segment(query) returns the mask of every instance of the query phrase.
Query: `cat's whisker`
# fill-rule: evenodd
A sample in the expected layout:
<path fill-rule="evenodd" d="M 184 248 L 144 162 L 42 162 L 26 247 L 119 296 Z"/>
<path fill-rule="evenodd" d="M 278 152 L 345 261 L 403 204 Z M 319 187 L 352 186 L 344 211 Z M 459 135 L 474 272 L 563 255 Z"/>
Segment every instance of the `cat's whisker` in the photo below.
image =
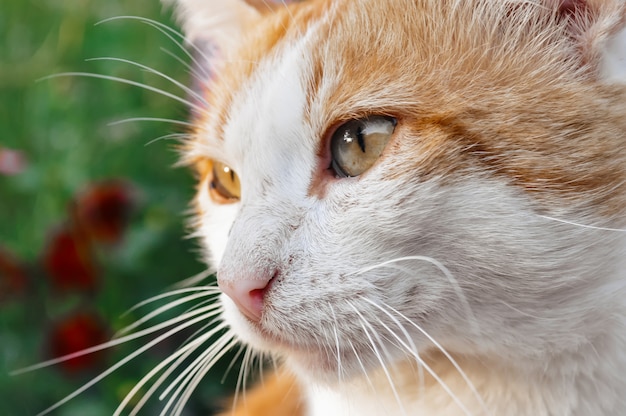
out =
<path fill-rule="evenodd" d="M 111 81 L 134 86 L 153 92 L 181 103 L 201 113 L 205 111 L 203 108 L 187 100 L 176 95 L 163 90 L 140 82 L 134 81 L 119 77 L 100 74 L 84 72 L 66 72 L 51 75 L 38 79 L 38 81 L 42 81 L 47 80 L 65 77 L 80 77 L 93 78 Z M 184 123 L 189 125 L 190 123 Z"/>
<path fill-rule="evenodd" d="M 10 375 L 15 376 L 40 369 L 52 366 L 66 361 L 113 347 L 150 334 L 183 321 L 191 316 L 206 312 L 207 311 L 194 311 L 196 312 L 174 318 L 173 318 L 162 323 L 132 334 L 116 339 L 88 348 L 69 354 L 49 360 L 11 372 Z"/>
<path fill-rule="evenodd" d="M 206 356 L 211 354 L 214 350 L 219 350 L 218 345 L 225 340 L 227 341 L 233 338 L 230 330 L 220 337 L 205 351 L 199 356 L 180 373 L 159 396 L 159 400 L 164 400 L 185 378 L 188 374 L 193 372 L 196 365 L 202 361 Z M 222 322 L 210 331 L 207 333 L 202 335 L 201 338 L 206 340 L 226 327 L 226 324 Z M 192 341 L 194 343 L 186 345 L 195 345 L 197 341 Z M 231 337 L 226 336 L 231 334 Z"/>
<path fill-rule="evenodd" d="M 173 360 L 176 359 L 151 386 L 142 396 L 130 412 L 129 416 L 136 416 L 148 400 L 152 397 L 154 393 L 173 372 L 196 350 L 195 346 L 188 345 L 182 347 L 165 360 L 159 367 L 159 371 Z M 128 399 L 127 403 L 123 403 L 119 408 L 121 412 L 130 401 L 130 398 L 136 393 L 135 388 L 125 396 L 125 401 Z M 136 385 L 137 391 L 141 388 L 142 383 L 147 383 L 148 379 L 158 372 L 154 371 L 154 373 L 146 376 Z"/>
<path fill-rule="evenodd" d="M 190 384 L 187 388 L 182 399 L 179 404 L 178 409 L 179 407 L 178 415 L 182 412 L 184 406 L 187 402 L 193 392 L 209 370 L 229 351 L 239 343 L 238 339 L 233 339 L 233 340 L 224 347 L 223 347 L 221 351 L 210 360 L 205 363 L 194 378 Z"/>
<path fill-rule="evenodd" d="M 433 265 L 442 272 L 447 279 L 463 306 L 467 315 L 468 322 L 471 326 L 474 333 L 478 336 L 481 334 L 480 326 L 466 297 L 461 286 L 459 284 L 457 280 L 446 266 L 434 258 L 426 256 L 419 256 L 405 256 L 392 259 L 370 266 L 365 267 L 354 273 L 357 275 L 365 273 L 374 270 L 378 268 L 385 267 L 394 263 L 406 261 L 421 261 L 429 263 Z"/>
<path fill-rule="evenodd" d="M 596 226 L 578 223 L 573 221 L 566 220 L 553 217 L 544 215 L 537 215 L 540 217 L 552 221 L 577 227 L 595 230 L 602 231 L 622 232 L 626 232 L 626 229 L 606 227 Z"/>
<path fill-rule="evenodd" d="M 169 119 L 165 118 L 145 117 L 133 117 L 135 118 L 130 118 L 119 120 L 112 122 L 108 123 L 108 126 L 114 126 L 128 123 L 137 122 L 160 122 L 167 123 L 184 126 L 190 128 L 194 126 L 192 123 L 186 122 L 179 120 Z"/>
<path fill-rule="evenodd" d="M 136 416 L 167 378 L 196 350 L 189 345 L 188 347 L 184 347 L 174 353 L 149 373 L 141 379 L 125 397 L 113 416 L 119 415 L 125 408 L 129 404 L 131 400 L 139 391 L 157 372 L 162 370 L 166 365 L 175 360 L 168 368 L 150 387 L 141 397 L 135 405 L 129 414 L 129 416 Z"/>
<path fill-rule="evenodd" d="M 198 73 L 196 69 L 179 56 L 173 52 L 161 46 L 160 50 L 164 53 L 180 63 L 183 67 L 187 69 L 189 74 L 191 75 L 193 79 L 200 83 L 205 82 L 209 75 L 207 74 L 202 74 Z M 202 103 L 207 101 L 203 98 Z"/>
<path fill-rule="evenodd" d="M 237 342 L 234 338 L 232 331 L 228 331 L 219 338 L 205 351 L 186 367 L 159 397 L 159 400 L 164 400 L 168 395 L 171 396 L 160 414 L 167 415 L 169 410 L 173 405 L 172 414 L 180 414 L 184 405 L 188 400 L 190 392 L 194 390 L 199 381 L 198 378 L 202 378 L 206 372 L 234 346 Z M 219 326 L 219 330 L 224 329 L 225 324 Z M 172 391 L 176 386 L 176 391 Z"/>
<path fill-rule="evenodd" d="M 231 360 L 224 373 L 222 376 L 220 383 L 222 383 L 223 384 L 226 380 L 230 372 L 233 368 L 242 353 L 247 347 L 245 344 L 241 344 Z"/>
<path fill-rule="evenodd" d="M 245 351 L 239 371 L 236 384 L 234 397 L 233 398 L 233 413 L 237 405 L 240 392 L 242 393 L 244 402 L 245 404 L 246 398 L 245 387 L 244 387 L 245 381 L 243 380 L 245 376 L 244 374 L 245 368 L 247 368 L 248 364 L 252 351 L 249 347 Z"/>
<path fill-rule="evenodd" d="M 421 386 L 422 394 L 425 388 L 424 369 L 423 360 L 420 358 L 418 349 L 409 333 L 399 320 L 388 311 L 378 304 L 369 299 L 365 297 L 360 297 L 360 299 L 370 304 L 380 310 L 388 316 L 396 325 L 403 334 L 410 348 L 408 349 L 412 352 L 417 356 L 418 370 L 418 375 L 420 386 Z M 389 333 L 395 337 L 394 331 L 393 331 L 385 325 L 383 321 L 379 319 L 380 323 L 385 326 Z"/>
<path fill-rule="evenodd" d="M 117 332 L 114 336 L 114 338 L 132 331 L 144 323 L 159 315 L 180 305 L 187 303 L 191 301 L 209 296 L 215 296 L 215 293 L 204 293 L 202 292 L 187 296 L 177 300 L 169 302 L 165 305 L 156 309 L 140 319 Z M 215 309 L 221 306 L 217 304 L 214 304 L 207 307 L 209 309 Z"/>
<path fill-rule="evenodd" d="M 253 366 L 254 359 L 258 355 L 257 351 L 253 349 L 249 349 L 250 354 L 247 361 L 243 367 L 243 382 L 242 384 L 243 400 L 245 404 L 247 401 L 246 395 L 247 393 L 247 386 L 246 386 L 250 376 L 250 370 Z"/>
<path fill-rule="evenodd" d="M 258 355 L 258 367 L 259 381 L 261 385 L 261 386 L 265 386 L 264 373 L 264 363 L 266 359 L 265 357 L 265 353 L 261 351 Z"/>
<path fill-rule="evenodd" d="M 213 298 L 209 299 L 207 299 L 187 309 L 184 313 L 192 312 L 193 311 L 203 307 L 208 304 L 215 302 L 217 302 L 217 299 Z"/>
<path fill-rule="evenodd" d="M 119 361 L 87 382 L 82 386 L 60 400 L 37 415 L 42 416 L 48 414 L 82 393 L 133 359 L 162 341 L 190 326 L 214 316 L 217 312 L 213 311 L 203 315 L 199 315 L 192 319 L 187 319 L 190 317 L 184 315 L 166 322 L 171 325 L 173 321 L 184 321 L 179 325 L 154 339 Z M 47 364 L 59 362 L 69 359 L 68 357 L 86 355 L 86 351 L 103 349 L 104 348 L 95 347 L 76 354 L 69 355 L 56 360 L 52 360 L 30 368 L 41 368 L 42 364 Z M 149 333 L 158 330 L 164 324 L 160 324 L 141 332 Z M 124 342 L 138 334 L 132 334 L 119 340 Z M 111 344 L 109 343 L 103 345 Z"/>
<path fill-rule="evenodd" d="M 382 322 L 380 322 L 383 327 L 397 340 L 404 349 L 407 352 L 415 358 L 416 362 L 426 370 L 441 386 L 444 390 L 449 396 L 461 409 L 467 416 L 472 416 L 471 412 L 467 408 L 461 401 L 458 397 L 451 389 L 436 373 L 426 362 L 422 359 L 417 351 L 411 349 L 411 346 L 407 345 L 398 335 L 385 324 Z"/>
<path fill-rule="evenodd" d="M 136 414 L 153 394 L 171 374 L 186 359 L 201 345 L 209 339 L 216 331 L 196 339 L 192 344 L 184 345 L 160 363 L 140 380 L 126 396 L 116 410 L 113 416 L 118 416 L 126 407 L 131 400 L 149 380 L 157 374 L 164 368 L 169 365 L 169 368 L 160 376 L 158 380 L 153 383 L 148 391 L 143 395 L 139 402 L 135 405 L 130 414 L 131 416 Z M 222 323 L 222 327 L 217 327 L 221 329 L 226 325 Z M 174 363 L 170 365 L 174 361 Z"/>
<path fill-rule="evenodd" d="M 171 288 L 176 289 L 195 287 L 198 287 L 199 283 L 211 276 L 214 272 L 214 269 L 208 268 L 197 274 L 188 278 L 182 280 L 170 286 Z M 221 291 L 214 282 L 210 285 L 202 285 L 201 287 L 212 290 L 217 294 L 221 294 Z"/>
<path fill-rule="evenodd" d="M 448 351 L 419 325 L 414 322 L 401 312 L 389 305 L 383 302 L 383 306 L 407 321 L 410 325 L 414 327 L 421 333 L 446 357 L 462 378 L 468 386 L 487 415 L 491 414 L 484 400 L 470 379 L 457 362 Z M 430 373 L 441 385 L 440 379 L 435 373 Z M 459 401 L 457 404 L 461 405 Z M 444 385 L 441 386 L 445 389 Z M 428 372 L 428 366 L 426 366 Z"/>
<path fill-rule="evenodd" d="M 183 91 L 189 95 L 195 98 L 203 104 L 208 105 L 208 102 L 199 94 L 180 82 L 165 74 L 153 68 L 135 61 L 130 60 L 122 58 L 112 57 L 98 57 L 86 59 L 87 62 L 98 61 L 108 61 L 125 63 L 142 69 L 148 72 L 156 75 L 170 82 L 174 85 L 178 87 Z"/>
<path fill-rule="evenodd" d="M 338 323 L 336 315 L 334 309 L 330 303 L 328 305 L 331 311 L 333 319 L 333 329 L 336 347 L 337 367 L 337 374 L 338 382 L 341 383 L 342 379 L 342 374 L 343 370 L 342 366 L 341 353 L 338 333 L 337 329 Z"/>
<path fill-rule="evenodd" d="M 181 414 L 183 408 L 189 399 L 190 393 L 197 386 L 198 378 L 202 378 L 211 367 L 228 351 L 238 342 L 235 340 L 220 336 L 220 339 L 213 344 L 193 363 L 188 365 L 185 371 L 189 370 L 184 379 L 180 380 L 178 388 L 172 393 L 165 406 L 161 411 L 161 415 L 169 415 L 167 414 L 177 415 Z M 174 386 L 176 381 L 167 388 L 170 389 Z M 169 408 L 173 410 L 168 413 Z"/>
<path fill-rule="evenodd" d="M 382 370 L 386 377 L 395 399 L 403 414 L 406 415 L 406 411 L 401 400 L 395 384 L 383 357 L 379 351 L 370 333 L 371 331 L 377 339 L 379 345 L 384 351 L 388 359 L 390 356 L 380 339 L 377 332 L 358 309 L 355 305 L 350 302 L 347 302 L 349 306 L 353 309 L 359 318 L 361 326 L 372 348 L 375 355 L 378 360 Z M 366 326 L 367 326 L 371 330 L 369 332 Z"/>
<path fill-rule="evenodd" d="M 179 295 L 185 293 L 202 291 L 203 292 L 207 292 L 207 295 L 217 295 L 222 292 L 217 287 L 213 286 L 197 286 L 193 287 L 184 287 L 179 289 L 171 290 L 166 292 L 149 298 L 138 303 L 126 311 L 120 316 L 124 317 L 142 307 L 165 298 Z M 195 278 L 198 276 L 194 276 L 191 278 Z"/>
<path fill-rule="evenodd" d="M 293 14 L 288 6 L 286 1 L 284 0 L 279 0 L 279 2 L 287 11 L 292 22 L 296 22 L 296 20 Z M 267 0 L 262 0 L 263 3 L 267 6 L 268 10 L 272 11 L 272 7 L 268 4 Z M 301 30 L 300 29 L 296 23 L 296 25 L 294 25 L 300 37 L 301 36 L 303 35 Z M 283 24 L 285 23 L 281 23 L 283 27 L 283 29 L 287 30 L 287 27 Z"/>
<path fill-rule="evenodd" d="M 151 140 L 144 145 L 146 147 L 155 143 L 159 141 L 166 140 L 173 140 L 175 139 L 179 141 L 183 141 L 191 139 L 193 136 L 189 134 L 185 133 L 171 133 L 173 134 L 169 134 L 161 136 Z"/>
<path fill-rule="evenodd" d="M 370 387 L 372 392 L 376 392 L 376 390 L 374 386 L 367 370 L 361 358 L 354 345 L 350 339 L 346 340 L 352 351 L 362 371 L 366 381 Z"/>
<path fill-rule="evenodd" d="M 118 20 L 135 20 L 153 27 L 159 31 L 167 37 L 185 53 L 193 63 L 195 67 L 201 70 L 206 79 L 210 79 L 210 73 L 205 69 L 208 65 L 202 65 L 184 45 L 173 37 L 172 35 L 179 37 L 181 40 L 185 40 L 185 43 L 207 62 L 210 62 L 210 57 L 198 46 L 193 42 L 189 41 L 184 35 L 172 28 L 162 23 L 155 20 L 139 16 L 117 16 L 115 17 L 107 18 L 95 24 L 98 25 Z M 197 78 L 201 81 L 201 77 Z"/>
<path fill-rule="evenodd" d="M 378 318 L 378 322 L 385 329 L 399 342 L 403 349 L 415 358 L 420 368 L 425 368 L 428 373 L 439 383 L 444 390 L 462 410 L 467 415 L 471 416 L 471 412 L 467 408 L 460 400 L 457 395 L 453 393 L 451 389 L 432 369 L 421 357 L 417 348 L 413 342 L 405 327 L 391 314 L 381 306 L 367 299 L 361 298 L 376 307 L 393 320 L 403 333 L 409 343 L 403 341 L 391 328 Z M 454 360 L 449 358 L 466 382 L 486 412 L 489 413 L 484 401 L 473 384 Z M 423 374 L 422 381 L 423 383 Z"/>
<path fill-rule="evenodd" d="M 272 368 L 274 372 L 277 372 L 278 368 L 279 368 L 278 359 L 274 354 L 270 354 L 270 359 L 272 364 Z"/>
<path fill-rule="evenodd" d="M 196 336 L 203 333 L 206 329 L 212 327 L 216 322 L 221 321 L 223 319 L 219 316 L 215 318 L 208 323 L 204 325 L 189 336 L 181 343 L 181 347 L 189 344 L 193 342 Z M 222 314 L 223 310 L 219 312 Z"/>

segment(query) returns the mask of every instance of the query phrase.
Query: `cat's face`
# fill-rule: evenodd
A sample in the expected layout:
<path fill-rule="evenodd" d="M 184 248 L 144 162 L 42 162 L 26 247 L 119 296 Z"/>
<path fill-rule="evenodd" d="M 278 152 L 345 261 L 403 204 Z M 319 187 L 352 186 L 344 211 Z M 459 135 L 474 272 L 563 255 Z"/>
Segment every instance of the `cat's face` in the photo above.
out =
<path fill-rule="evenodd" d="M 499 1 L 486 6 L 481 1 L 309 1 L 264 13 L 233 0 L 228 30 L 245 35 L 223 41 L 211 78 L 205 84 L 206 113 L 195 115 L 195 140 L 189 144 L 187 157 L 198 166 L 197 225 L 223 291 L 224 316 L 241 339 L 258 349 L 279 352 L 314 377 L 330 378 L 354 374 L 406 355 L 410 349 L 425 353 L 439 344 L 451 352 L 504 358 L 538 356 L 583 339 L 582 324 L 597 319 L 590 307 L 609 283 L 619 264 L 618 233 L 607 234 L 552 219 L 616 228 L 623 224 L 625 208 L 624 87 L 603 85 L 599 74 L 609 71 L 594 47 L 581 48 L 574 34 L 590 28 L 571 25 L 544 5 Z M 200 9 L 219 20 L 206 4 L 185 15 L 191 41 L 202 41 L 207 18 Z"/>

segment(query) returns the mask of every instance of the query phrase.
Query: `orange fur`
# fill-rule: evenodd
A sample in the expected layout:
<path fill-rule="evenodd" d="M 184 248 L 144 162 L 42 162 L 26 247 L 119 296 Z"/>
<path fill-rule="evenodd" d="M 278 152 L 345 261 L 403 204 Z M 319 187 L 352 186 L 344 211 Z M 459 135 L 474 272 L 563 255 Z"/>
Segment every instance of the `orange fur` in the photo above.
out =
<path fill-rule="evenodd" d="M 224 412 L 219 416 L 300 416 L 304 414 L 302 399 L 300 390 L 294 377 L 283 372 L 279 372 L 265 377 L 262 383 L 257 386 L 246 393 L 245 400 L 241 400 L 233 410 Z"/>
<path fill-rule="evenodd" d="M 625 161 L 616 157 L 622 146 L 619 134 L 610 134 L 616 125 L 626 129 L 622 114 L 624 86 L 603 87 L 590 81 L 596 69 L 588 57 L 596 55 L 598 46 L 585 40 L 600 31 L 609 33 L 618 22 L 586 26 L 583 16 L 570 25 L 555 26 L 552 11 L 512 9 L 508 17 L 519 21 L 513 25 L 489 20 L 499 17 L 485 12 L 485 20 L 477 23 L 470 12 L 461 7 L 454 14 L 449 3 L 401 1 L 393 8 L 375 1 L 333 3 L 325 0 L 292 4 L 261 15 L 251 28 L 241 48 L 232 54 L 206 92 L 210 108 L 216 110 L 205 115 L 216 120 L 218 140 L 231 110 L 232 94 L 248 81 L 263 58 L 269 57 L 277 46 L 297 37 L 333 6 L 332 17 L 318 33 L 337 32 L 342 42 L 326 42 L 324 35 L 317 40 L 321 47 L 313 49 L 314 71 L 307 88 L 308 102 L 319 92 L 324 78 L 335 79 L 334 93 L 326 99 L 327 123 L 319 132 L 319 138 L 328 137 L 328 129 L 343 121 L 372 113 L 392 115 L 402 119 L 400 124 L 409 134 L 404 143 L 391 144 L 419 157 L 398 164 L 398 171 L 390 170 L 389 177 L 395 177 L 410 169 L 420 175 L 450 176 L 452 166 L 458 175 L 463 175 L 464 169 L 487 168 L 554 207 L 555 196 L 569 200 L 592 201 L 608 214 L 619 212 L 626 206 L 623 189 L 626 185 Z M 592 137 L 616 137 L 593 146 L 587 145 Z M 324 195 L 317 183 L 314 177 L 310 192 Z M 442 17 L 436 22 L 419 20 L 434 13 Z M 462 33 L 448 28 L 459 26 L 467 28 Z M 594 102 L 584 98 L 590 95 L 598 96 Z M 198 120 L 196 126 L 206 125 L 205 120 Z M 320 142 L 320 151 L 324 151 L 326 143 Z M 571 45 L 562 41 L 569 37 Z M 341 64 L 329 64 L 339 59 Z"/>

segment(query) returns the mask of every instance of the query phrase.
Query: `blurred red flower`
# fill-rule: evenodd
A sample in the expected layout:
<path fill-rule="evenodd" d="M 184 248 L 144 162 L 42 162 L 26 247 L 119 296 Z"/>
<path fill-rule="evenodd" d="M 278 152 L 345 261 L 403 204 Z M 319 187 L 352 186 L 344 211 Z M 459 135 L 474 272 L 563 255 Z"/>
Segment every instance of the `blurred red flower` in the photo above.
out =
<path fill-rule="evenodd" d="M 28 283 L 26 267 L 9 252 L 1 247 L 0 248 L 0 301 L 9 300 L 17 297 L 26 291 Z"/>
<path fill-rule="evenodd" d="M 101 318 L 92 312 L 81 311 L 73 314 L 54 324 L 49 334 L 48 343 L 50 356 L 56 358 L 68 355 L 106 342 L 109 338 L 109 331 Z M 99 351 L 92 353 L 86 354 L 61 362 L 59 365 L 63 370 L 69 373 L 75 373 L 96 368 L 103 363 L 104 357 L 103 351 Z"/>
<path fill-rule="evenodd" d="M 93 240 L 102 243 L 116 243 L 120 241 L 129 222 L 136 200 L 136 192 L 130 184 L 121 180 L 110 180 L 104 182 L 92 184 L 84 191 L 79 194 L 74 205 L 75 210 L 74 215 L 79 227 Z"/>
<path fill-rule="evenodd" d="M 52 236 L 44 253 L 43 261 L 45 270 L 50 278 L 54 288 L 60 290 L 80 290 L 91 291 L 96 289 L 97 281 L 97 272 L 92 250 L 88 240 L 82 232 L 72 227 L 63 227 L 55 232 Z"/>

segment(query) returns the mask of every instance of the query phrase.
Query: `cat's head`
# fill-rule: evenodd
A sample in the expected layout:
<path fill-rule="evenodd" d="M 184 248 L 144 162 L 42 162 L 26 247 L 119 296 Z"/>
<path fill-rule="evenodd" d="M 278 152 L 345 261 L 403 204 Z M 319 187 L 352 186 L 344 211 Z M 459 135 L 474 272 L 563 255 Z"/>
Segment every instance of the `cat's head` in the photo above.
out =
<path fill-rule="evenodd" d="M 624 234 L 571 224 L 618 228 L 626 225 L 626 89 L 618 80 L 624 80 L 624 3 L 617 0 L 572 1 L 316 0 L 281 5 L 233 0 L 179 0 L 179 17 L 206 77 L 199 82 L 205 111 L 194 114 L 194 139 L 187 144 L 185 157 L 199 172 L 196 225 L 222 288 L 225 317 L 241 339 L 258 349 L 278 351 L 313 376 L 336 377 L 338 364 L 349 375 L 417 351 L 437 350 L 435 341 L 451 352 L 504 358 L 538 356 L 581 345 L 602 330 L 596 324 L 616 302 L 623 278 Z"/>

